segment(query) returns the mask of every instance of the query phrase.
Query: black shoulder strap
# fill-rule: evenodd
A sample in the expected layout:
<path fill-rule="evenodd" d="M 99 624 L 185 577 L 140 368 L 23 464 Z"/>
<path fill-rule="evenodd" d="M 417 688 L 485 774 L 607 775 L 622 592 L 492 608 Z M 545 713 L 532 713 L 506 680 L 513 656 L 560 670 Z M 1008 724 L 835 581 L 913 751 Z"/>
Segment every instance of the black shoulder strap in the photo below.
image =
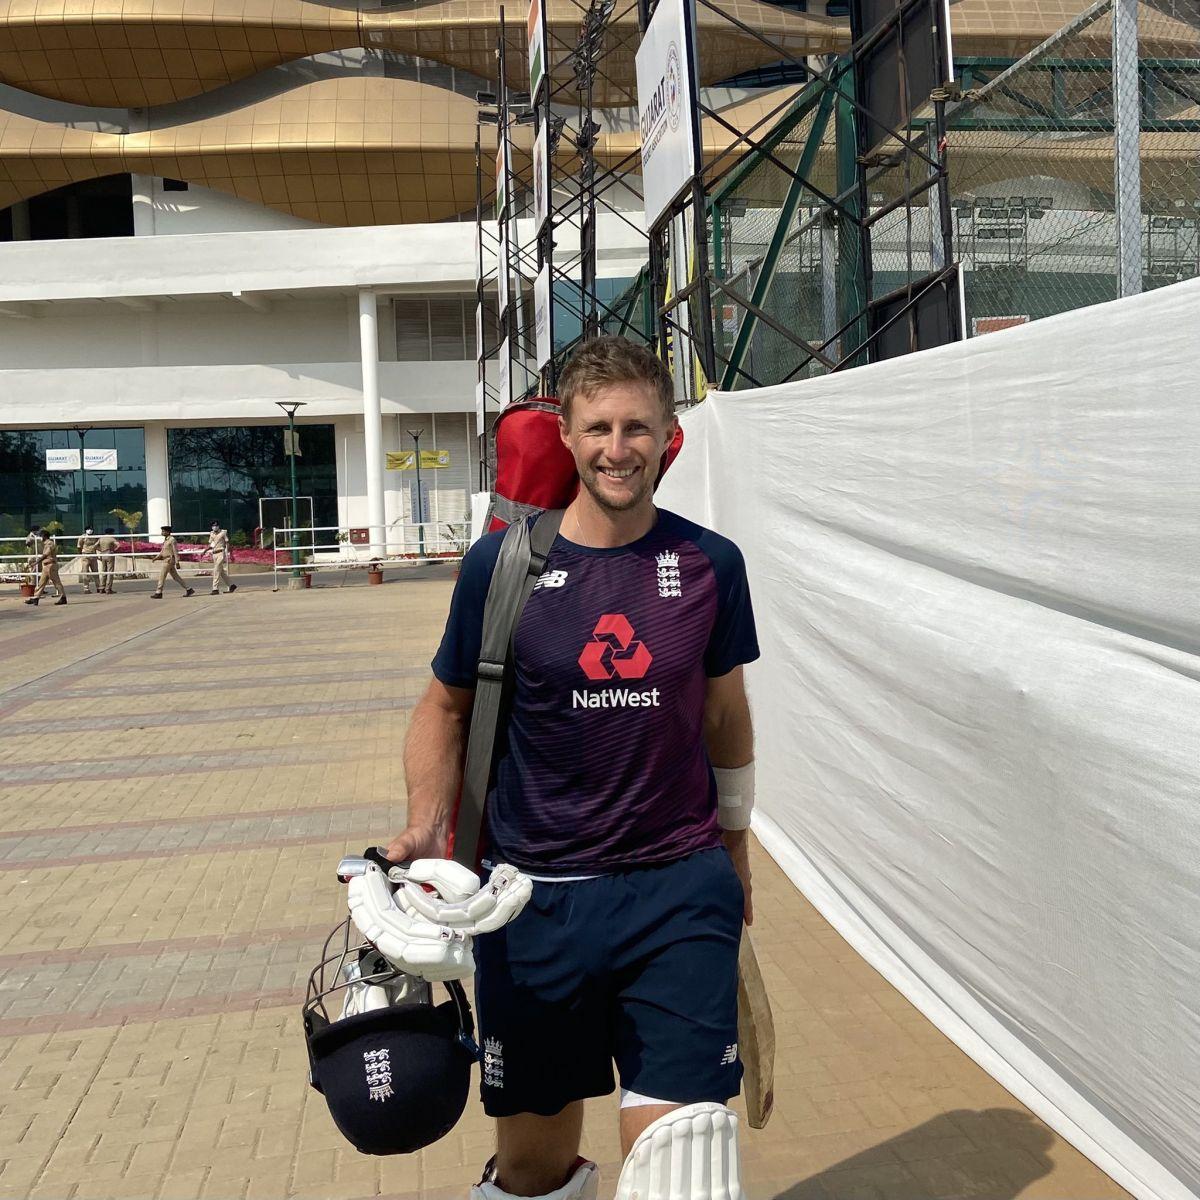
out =
<path fill-rule="evenodd" d="M 562 521 L 563 510 L 549 510 L 539 515 L 531 530 L 525 520 L 515 521 L 506 531 L 485 602 L 481 648 L 462 787 L 454 835 L 454 860 L 475 870 L 496 738 L 503 710 L 505 677 L 511 658 L 512 639 L 524 607 L 545 564 Z"/>

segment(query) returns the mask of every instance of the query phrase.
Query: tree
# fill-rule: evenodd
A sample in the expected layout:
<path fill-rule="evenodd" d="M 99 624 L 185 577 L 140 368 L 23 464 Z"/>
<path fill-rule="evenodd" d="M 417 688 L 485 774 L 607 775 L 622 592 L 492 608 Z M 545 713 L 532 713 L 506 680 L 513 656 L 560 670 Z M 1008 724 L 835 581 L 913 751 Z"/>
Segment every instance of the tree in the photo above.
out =
<path fill-rule="evenodd" d="M 143 512 L 139 511 L 130 512 L 118 507 L 110 510 L 110 515 L 115 517 L 126 527 L 126 531 L 131 535 L 135 533 L 143 517 Z"/>

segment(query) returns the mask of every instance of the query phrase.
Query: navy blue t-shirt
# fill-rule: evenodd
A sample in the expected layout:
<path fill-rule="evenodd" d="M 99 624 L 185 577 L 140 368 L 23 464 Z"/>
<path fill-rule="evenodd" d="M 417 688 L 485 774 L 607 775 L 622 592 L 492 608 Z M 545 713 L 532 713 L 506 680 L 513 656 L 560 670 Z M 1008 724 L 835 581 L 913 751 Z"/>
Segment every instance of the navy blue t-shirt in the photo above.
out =
<path fill-rule="evenodd" d="M 707 682 L 759 657 L 745 564 L 734 542 L 661 508 L 655 526 L 639 540 L 619 548 L 589 548 L 558 537 L 522 616 L 514 639 L 516 668 L 506 745 L 499 755 L 486 808 L 488 858 L 545 875 L 599 874 L 677 858 L 719 844 L 715 784 L 702 736 Z M 481 538 L 465 555 L 441 645 L 432 663 L 434 675 L 447 686 L 474 688 L 484 606 L 503 535 L 500 531 Z"/>

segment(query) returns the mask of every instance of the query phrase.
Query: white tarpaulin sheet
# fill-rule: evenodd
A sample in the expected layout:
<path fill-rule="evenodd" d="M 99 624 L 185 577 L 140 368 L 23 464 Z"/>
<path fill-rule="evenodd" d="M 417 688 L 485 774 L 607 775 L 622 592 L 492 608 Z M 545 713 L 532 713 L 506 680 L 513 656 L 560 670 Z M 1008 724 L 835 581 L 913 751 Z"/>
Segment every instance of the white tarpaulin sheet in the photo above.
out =
<path fill-rule="evenodd" d="M 1200 281 L 1190 282 L 910 357 L 797 384 L 714 397 L 685 416 L 686 446 L 659 493 L 660 502 L 734 537 L 747 556 L 763 658 L 747 670 L 758 738 L 759 836 L 799 887 L 870 962 L 1006 1087 L 1139 1197 L 1187 1197 L 1200 1191 Z"/>

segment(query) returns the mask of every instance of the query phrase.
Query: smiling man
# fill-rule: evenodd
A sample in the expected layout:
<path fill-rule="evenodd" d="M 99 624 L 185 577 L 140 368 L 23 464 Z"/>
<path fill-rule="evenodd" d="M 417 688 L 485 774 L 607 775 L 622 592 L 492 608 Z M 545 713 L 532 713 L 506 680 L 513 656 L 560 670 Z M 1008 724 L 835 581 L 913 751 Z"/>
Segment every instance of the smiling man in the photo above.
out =
<path fill-rule="evenodd" d="M 563 1200 L 595 1196 L 596 1167 L 578 1158 L 584 1099 L 614 1091 L 614 1062 L 621 1087 L 621 1139 L 627 1155 L 650 1125 L 694 1155 L 721 1158 L 698 1131 L 719 1132 L 725 1102 L 739 1091 L 736 983 L 741 924 L 752 919 L 746 840 L 752 796 L 753 740 L 741 666 L 759 656 L 742 554 L 725 538 L 653 505 L 654 486 L 676 427 L 671 376 L 650 351 L 617 337 L 585 343 L 562 373 L 560 433 L 582 481 L 514 637 L 514 681 L 505 744 L 499 748 L 487 801 L 486 863 L 512 863 L 534 879 L 533 899 L 509 926 L 476 938 L 476 995 L 484 1059 L 482 1092 L 485 1109 L 498 1120 L 498 1150 L 474 1195 L 482 1200 L 548 1196 Z M 464 560 L 430 687 L 413 714 L 405 755 L 410 824 L 387 848 L 392 860 L 445 856 L 450 817 L 461 783 L 485 600 L 503 535 L 494 533 L 476 542 Z"/>

